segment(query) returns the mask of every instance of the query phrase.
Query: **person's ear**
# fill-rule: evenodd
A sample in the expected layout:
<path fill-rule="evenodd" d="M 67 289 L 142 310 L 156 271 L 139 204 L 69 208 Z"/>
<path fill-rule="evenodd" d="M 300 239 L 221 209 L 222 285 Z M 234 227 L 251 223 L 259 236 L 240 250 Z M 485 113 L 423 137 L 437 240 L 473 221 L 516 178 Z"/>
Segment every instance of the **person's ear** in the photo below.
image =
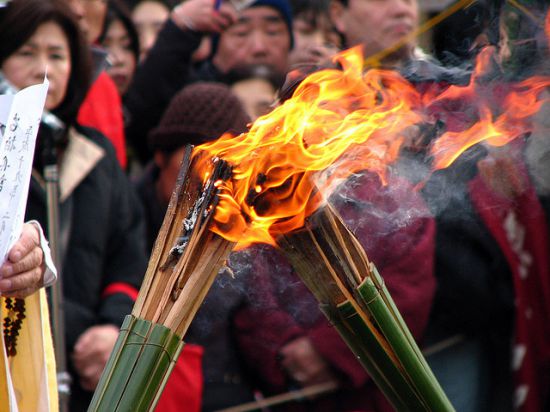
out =
<path fill-rule="evenodd" d="M 332 0 L 330 3 L 329 12 L 331 21 L 333 25 L 339 33 L 344 34 L 345 32 L 345 27 L 344 16 L 346 9 L 342 2 L 337 0 Z"/>

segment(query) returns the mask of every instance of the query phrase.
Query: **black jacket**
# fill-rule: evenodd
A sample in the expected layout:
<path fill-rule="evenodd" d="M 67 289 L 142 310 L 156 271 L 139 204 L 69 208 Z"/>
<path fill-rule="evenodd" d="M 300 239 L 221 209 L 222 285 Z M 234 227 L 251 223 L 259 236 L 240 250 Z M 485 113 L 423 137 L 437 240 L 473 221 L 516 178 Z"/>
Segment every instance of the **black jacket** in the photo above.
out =
<path fill-rule="evenodd" d="M 66 241 L 60 240 L 63 266 L 59 269 L 63 285 L 66 343 L 68 356 L 80 335 L 91 326 L 105 324 L 120 326 L 124 317 L 132 311 L 134 300 L 130 295 L 119 290 L 138 291 L 146 268 L 147 262 L 143 249 L 144 238 L 142 212 L 132 187 L 117 162 L 113 148 L 108 140 L 97 131 L 81 128 L 78 133 L 70 132 L 69 144 L 62 157 L 60 171 L 61 203 L 60 207 L 61 237 L 67 230 L 68 236 Z M 47 227 L 46 191 L 39 173 L 33 172 L 29 193 L 26 219 L 37 219 L 43 227 Z M 71 411 L 86 410 L 92 394 L 81 389 L 78 384 L 78 378 L 73 372 L 73 380 L 71 400 Z"/>
<path fill-rule="evenodd" d="M 149 131 L 158 124 L 163 113 L 173 96 L 187 84 L 200 80 L 210 81 L 219 80 L 217 69 L 213 71 L 204 69 L 197 72 L 191 61 L 192 54 L 199 47 L 203 34 L 191 31 L 184 31 L 177 27 L 169 18 L 160 32 L 156 41 L 145 60 L 139 66 L 124 99 L 124 103 L 127 115 L 126 134 L 128 143 L 134 148 L 139 159 L 144 164 L 153 157 L 149 149 L 147 138 Z"/>

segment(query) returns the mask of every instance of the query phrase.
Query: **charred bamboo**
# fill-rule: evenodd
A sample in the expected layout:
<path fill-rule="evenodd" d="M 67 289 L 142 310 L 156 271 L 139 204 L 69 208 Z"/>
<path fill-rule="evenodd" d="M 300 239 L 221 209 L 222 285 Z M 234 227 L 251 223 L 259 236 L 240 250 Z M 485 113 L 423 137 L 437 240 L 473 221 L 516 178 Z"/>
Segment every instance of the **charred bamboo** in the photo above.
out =
<path fill-rule="evenodd" d="M 89 411 L 149 411 L 154 409 L 170 373 L 183 346 L 183 338 L 190 324 L 219 271 L 225 263 L 234 245 L 208 229 L 218 201 L 216 181 L 230 177 L 231 171 L 226 163 L 218 159 L 212 160 L 212 168 L 207 183 L 194 171 L 191 147 L 187 147 L 174 191 L 152 252 L 145 278 L 131 315 L 127 316 L 116 344 L 93 397 Z"/>

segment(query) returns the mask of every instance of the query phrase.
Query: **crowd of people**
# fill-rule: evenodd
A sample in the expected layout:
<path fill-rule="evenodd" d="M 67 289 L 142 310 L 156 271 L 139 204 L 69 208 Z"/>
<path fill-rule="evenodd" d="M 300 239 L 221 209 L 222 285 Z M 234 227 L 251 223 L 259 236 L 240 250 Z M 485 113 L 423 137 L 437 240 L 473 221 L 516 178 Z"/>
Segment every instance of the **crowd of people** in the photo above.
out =
<path fill-rule="evenodd" d="M 47 228 L 47 203 L 43 172 L 53 153 L 60 170 L 60 272 L 63 280 L 67 357 L 72 378 L 70 411 L 85 411 L 115 343 L 123 317 L 131 312 L 175 183 L 185 146 L 204 143 L 227 133 L 239 134 L 290 96 L 301 76 L 334 65 L 331 59 L 341 49 L 361 45 L 366 57 L 400 46 L 382 57 L 382 67 L 397 71 L 419 90 L 443 91 L 452 85 L 468 85 L 476 52 L 495 37 L 508 59 L 526 34 L 536 53 L 522 63 L 528 73 L 547 73 L 548 47 L 543 28 L 534 25 L 509 39 L 505 26 L 477 20 L 475 38 L 438 32 L 438 60 L 419 48 L 413 35 L 421 19 L 417 0 L 255 0 L 250 2 L 202 0 L 10 0 L 0 8 L 0 77 L 18 89 L 41 82 L 46 74 L 51 82 L 45 108 L 64 125 L 61 132 L 40 126 L 26 213 L 28 224 L 0 270 L 0 294 L 21 298 L 55 281 L 40 227 Z M 497 150 L 475 146 L 446 169 L 430 173 L 429 139 L 443 129 L 462 130 L 472 119 L 460 109 L 442 114 L 436 108 L 434 124 L 422 139 L 411 139 L 384 182 L 368 170 L 355 175 L 329 199 L 380 271 L 396 303 L 453 406 L 460 412 L 550 411 L 550 144 L 543 105 L 529 134 Z M 186 344 L 155 410 L 160 411 L 213 411 L 318 384 L 333 383 L 331 392 L 295 400 L 268 409 L 275 411 L 389 411 L 393 410 L 280 252 L 268 245 L 255 245 L 230 257 L 234 278 L 220 272 L 184 339 Z M 504 86 L 511 78 L 501 71 L 493 74 Z M 445 49 L 445 34 L 462 50 Z M 496 15 L 495 7 L 476 12 L 481 16 Z M 547 6 L 542 2 L 534 5 L 542 16 Z"/>

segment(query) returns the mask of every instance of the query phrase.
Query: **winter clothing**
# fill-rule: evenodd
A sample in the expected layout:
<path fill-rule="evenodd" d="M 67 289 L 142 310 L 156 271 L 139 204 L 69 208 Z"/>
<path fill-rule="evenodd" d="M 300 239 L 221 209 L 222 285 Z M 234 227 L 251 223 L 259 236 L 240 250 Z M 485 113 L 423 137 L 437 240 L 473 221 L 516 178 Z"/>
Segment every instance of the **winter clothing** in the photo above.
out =
<path fill-rule="evenodd" d="M 79 110 L 78 117 L 79 124 L 97 129 L 103 133 L 111 142 L 115 148 L 117 160 L 123 169 L 125 170 L 127 163 L 122 104 L 120 96 L 112 80 L 105 71 L 102 71 L 91 87 L 86 97 Z"/>
<path fill-rule="evenodd" d="M 170 152 L 186 144 L 199 144 L 216 139 L 226 132 L 237 135 L 246 131 L 246 125 L 250 120 L 237 96 L 233 94 L 230 88 L 224 84 L 203 82 L 190 85 L 183 88 L 172 100 L 163 116 L 159 125 L 150 133 L 149 140 L 152 149 Z"/>
<path fill-rule="evenodd" d="M 202 37 L 202 33 L 181 30 L 169 18 L 157 36 L 157 40 L 145 60 L 138 68 L 125 97 L 125 105 L 128 112 L 128 119 L 126 129 L 126 134 L 128 141 L 134 148 L 140 160 L 145 163 L 152 158 L 152 152 L 149 147 L 147 137 L 150 130 L 158 124 L 172 97 L 186 84 L 190 82 L 191 70 L 191 55 L 199 46 Z"/>
<path fill-rule="evenodd" d="M 61 156 L 60 173 L 60 246 L 62 261 L 61 269 L 63 284 L 66 343 L 70 371 L 73 377 L 71 392 L 71 411 L 86 410 L 92 394 L 79 387 L 78 378 L 72 367 L 70 354 L 79 336 L 91 326 L 105 324 L 120 326 L 124 317 L 131 311 L 146 268 L 146 258 L 143 252 L 143 228 L 141 208 L 129 183 L 117 162 L 112 146 L 99 132 L 87 128 L 71 129 L 69 133 L 68 145 Z M 30 186 L 26 218 L 39 220 L 43 227 L 47 227 L 46 191 L 39 173 L 35 170 Z"/>
<path fill-rule="evenodd" d="M 481 145 L 474 146 L 447 168 L 433 173 L 423 187 L 422 193 L 436 219 L 436 274 L 438 285 L 430 320 L 426 333 L 426 341 L 431 345 L 459 338 L 460 346 L 476 344 L 470 360 L 477 364 L 480 383 L 469 392 L 463 391 L 460 397 L 465 401 L 471 401 L 469 410 L 512 411 L 515 403 L 523 411 L 542 410 L 549 397 L 549 388 L 545 387 L 550 371 L 550 342 L 544 338 L 533 338 L 531 331 L 540 329 L 537 325 L 548 324 L 548 303 L 550 296 L 549 251 L 548 237 L 550 233 L 548 195 L 537 194 L 523 159 L 523 140 L 519 138 L 507 145 L 508 155 L 514 166 L 513 178 L 522 180 L 522 192 L 507 200 L 486 183 L 479 173 L 478 162 L 487 156 L 487 150 Z M 461 101 L 439 102 L 428 107 L 428 111 L 441 122 L 443 130 L 458 132 L 466 130 L 477 120 L 476 97 L 474 93 Z M 455 352 L 451 346 L 447 352 L 448 361 L 439 361 L 433 373 L 460 377 L 464 365 L 454 362 Z M 497 108 L 510 89 L 505 80 L 497 81 L 485 85 L 485 94 Z M 421 91 L 429 86 L 429 81 L 420 85 Z M 504 181 L 510 181 L 510 176 L 498 176 Z M 474 402 L 480 404 L 478 409 L 471 409 Z M 521 359 L 513 368 L 510 364 Z M 431 86 L 442 89 L 437 83 Z M 420 75 L 416 80 L 423 82 Z"/>
<path fill-rule="evenodd" d="M 527 174 L 523 172 L 521 160 L 517 163 L 518 173 L 524 176 L 527 185 L 523 194 L 512 200 L 502 198 L 482 180 L 475 165 L 462 165 L 459 158 L 458 164 L 435 175 L 427 184 L 423 192 L 436 217 L 437 226 L 436 269 L 438 288 L 427 334 L 430 341 L 437 342 L 453 336 L 459 335 L 471 340 L 479 340 L 483 346 L 483 358 L 489 360 L 486 390 L 491 411 L 511 411 L 516 400 L 522 398 L 520 387 L 530 387 L 522 411 L 543 410 L 544 401 L 549 397 L 548 388 L 544 386 L 550 372 L 550 342 L 545 335 L 535 332 L 548 323 L 550 283 L 549 264 L 550 203 L 547 197 L 537 197 Z M 522 359 L 514 373 L 510 367 L 512 359 Z"/>
<path fill-rule="evenodd" d="M 159 33 L 155 43 L 144 62 L 137 69 L 133 80 L 125 97 L 125 105 L 128 112 L 128 120 L 126 128 L 126 135 L 129 142 L 135 149 L 142 163 L 146 164 L 153 156 L 147 141 L 148 132 L 158 124 L 166 108 L 174 95 L 187 84 L 199 81 L 220 82 L 225 77 L 209 59 L 193 67 L 191 57 L 194 51 L 199 47 L 203 34 L 192 31 L 182 30 L 169 18 Z M 287 0 L 274 0 L 272 1 L 256 1 L 253 6 L 267 6 L 272 7 L 280 11 L 289 29 L 292 44 L 292 31 L 291 12 Z"/>
<path fill-rule="evenodd" d="M 290 48 L 292 49 L 294 45 L 293 27 L 292 20 L 293 22 L 292 10 L 290 4 L 288 0 L 257 0 L 246 8 L 260 7 L 261 6 L 270 7 L 278 11 L 281 15 L 287 27 L 290 37 Z M 214 35 L 212 41 L 211 56 L 215 55 L 219 41 L 219 35 Z"/>
<path fill-rule="evenodd" d="M 292 50 L 294 44 L 293 31 L 293 22 L 292 10 L 290 4 L 288 0 L 257 0 L 248 7 L 260 7 L 258 6 L 270 7 L 277 10 L 281 14 L 286 25 L 290 36 L 290 46 Z"/>

